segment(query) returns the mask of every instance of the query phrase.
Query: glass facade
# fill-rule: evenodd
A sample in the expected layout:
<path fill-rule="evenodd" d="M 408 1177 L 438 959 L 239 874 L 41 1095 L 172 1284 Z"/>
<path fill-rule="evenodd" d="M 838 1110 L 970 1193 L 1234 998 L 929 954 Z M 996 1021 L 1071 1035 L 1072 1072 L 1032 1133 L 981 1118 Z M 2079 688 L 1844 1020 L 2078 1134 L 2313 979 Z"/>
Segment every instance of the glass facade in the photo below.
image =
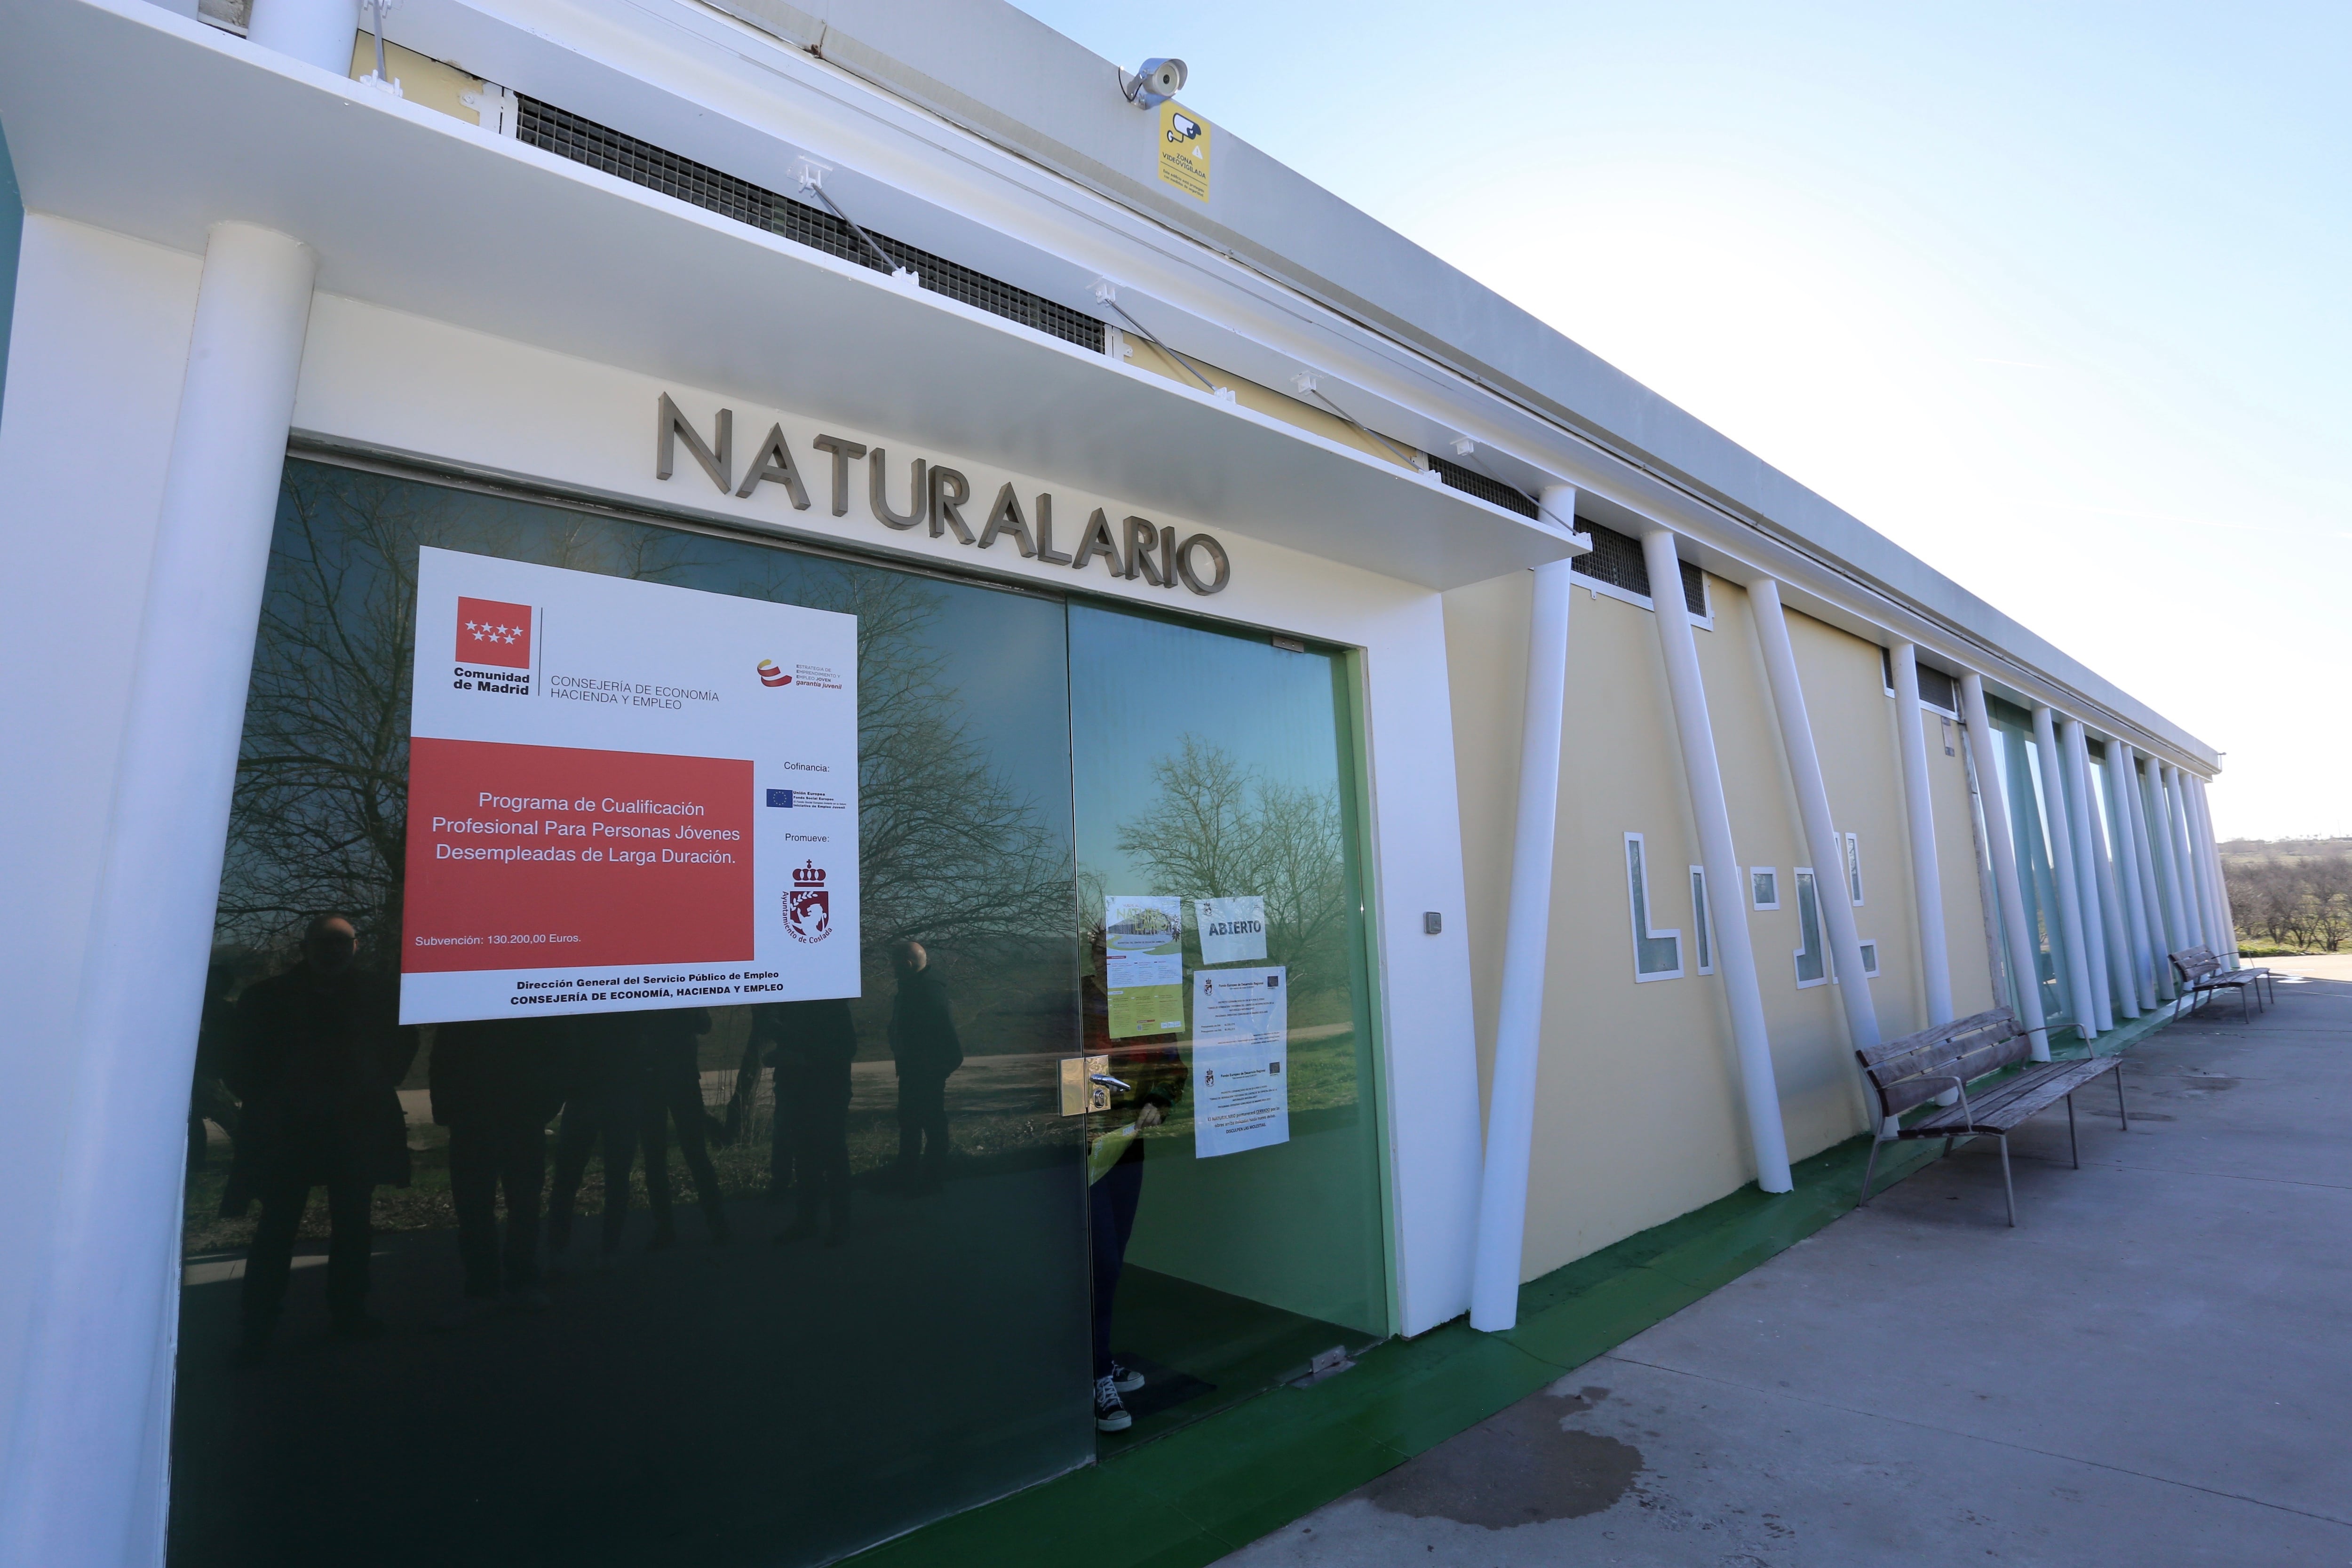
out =
<path fill-rule="evenodd" d="M 2054 859 L 2042 805 L 2044 784 L 2030 715 L 1995 699 L 1987 699 L 1994 733 L 1986 750 L 1992 758 L 1991 777 L 1979 780 L 1982 787 L 2000 787 L 2008 814 L 2029 948 L 2036 969 L 2032 981 L 2038 988 L 2044 1019 L 2052 1029 L 2079 1026 L 2087 1036 L 2090 1025 L 2075 1008 L 2064 978 L 2067 969 L 2053 871 Z M 2006 968 L 2007 948 L 1999 955 Z M 2053 797 L 2051 809 L 2062 809 Z"/>
<path fill-rule="evenodd" d="M 1095 1459 L 1098 1438 L 1129 1445 L 1390 1331 L 1371 997 L 1360 880 L 1351 659 L 1032 594 L 355 468 L 288 463 L 251 683 L 189 1129 L 170 1550 L 173 1563 L 815 1563 Z M 401 1027 L 395 1015 L 417 552 L 423 545 L 856 615 L 858 645 L 862 994 L 850 1000 Z M 1286 977 L 1288 1141 L 1213 1156 L 1194 1146 L 1192 1035 L 1109 1040 L 1098 949 L 1104 892 L 1264 899 L 1265 956 Z M 1132 1087 L 1097 1114 L 1066 1090 L 1091 1053 L 1150 1089 L 1161 1110 L 1111 1189 L 1134 1198 L 1108 1229 L 1088 1155 L 1143 1101 Z M 1127 1426 L 1101 1431 L 1094 1364 L 1105 1342 L 1131 1382 Z"/>

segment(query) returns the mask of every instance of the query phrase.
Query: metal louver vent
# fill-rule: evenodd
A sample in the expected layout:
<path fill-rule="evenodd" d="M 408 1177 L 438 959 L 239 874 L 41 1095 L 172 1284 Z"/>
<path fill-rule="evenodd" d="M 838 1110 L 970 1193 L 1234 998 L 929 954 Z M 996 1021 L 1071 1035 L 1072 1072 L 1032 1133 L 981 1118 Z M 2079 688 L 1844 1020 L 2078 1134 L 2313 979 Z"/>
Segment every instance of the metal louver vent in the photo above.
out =
<path fill-rule="evenodd" d="M 1916 669 L 1918 689 L 1923 701 L 1957 715 L 1959 708 L 1958 683 L 1948 674 L 1919 665 Z"/>
<path fill-rule="evenodd" d="M 1593 551 L 1574 560 L 1572 570 L 1633 594 L 1651 596 L 1649 571 L 1640 541 L 1580 517 L 1577 527 L 1593 539 Z M 1684 602 L 1690 614 L 1704 616 L 1707 614 L 1703 573 L 1690 562 L 1680 562 Z"/>
<path fill-rule="evenodd" d="M 887 270 L 850 228 L 833 214 L 703 165 L 537 100 L 518 95 L 517 140 L 873 270 Z M 924 288 L 1097 353 L 1105 351 L 1102 321 L 869 229 L 876 245 L 897 265 L 917 274 Z"/>
<path fill-rule="evenodd" d="M 1432 468 L 1444 484 L 1502 509 L 1531 520 L 1538 518 L 1539 509 L 1536 503 L 1520 491 L 1485 474 L 1460 466 L 1431 454 L 1428 458 Z"/>

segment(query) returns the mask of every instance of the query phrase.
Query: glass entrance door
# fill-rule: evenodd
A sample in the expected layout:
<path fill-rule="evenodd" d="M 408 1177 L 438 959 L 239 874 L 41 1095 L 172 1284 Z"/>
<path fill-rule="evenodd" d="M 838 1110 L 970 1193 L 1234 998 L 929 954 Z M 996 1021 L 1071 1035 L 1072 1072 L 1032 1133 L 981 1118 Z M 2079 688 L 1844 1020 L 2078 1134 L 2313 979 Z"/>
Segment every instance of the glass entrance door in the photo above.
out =
<path fill-rule="evenodd" d="M 170 1541 L 173 1565 L 817 1563 L 1091 1459 L 1080 1123 L 1052 1115 L 1059 1063 L 1078 1042 L 1064 605 L 1058 601 L 339 467 L 288 464 L 256 656 L 190 1128 Z M 411 649 L 419 546 L 432 546 L 857 616 L 864 994 L 846 1005 L 720 1007 L 401 1029 L 391 1008 L 404 884 Z"/>
<path fill-rule="evenodd" d="M 1069 613 L 1074 781 L 1088 1075 L 1096 1092 L 1086 1115 L 1097 1426 L 1107 1456 L 1325 1365 L 1391 1331 L 1371 997 L 1363 919 L 1350 671 L 1345 657 L 1110 609 L 1073 605 Z"/>
<path fill-rule="evenodd" d="M 1371 989 L 1363 922 L 1351 677 L 1346 655 L 343 465 L 288 463 L 250 688 L 189 1123 L 169 1552 L 172 1564 L 815 1564 L 1088 1462 L 1265 1390 L 1390 1332 Z M 861 994 L 848 1000 L 401 1026 L 395 1007 L 409 823 L 409 715 L 422 547 L 856 616 Z M 761 790 L 761 832 L 801 833 L 811 790 Z"/>

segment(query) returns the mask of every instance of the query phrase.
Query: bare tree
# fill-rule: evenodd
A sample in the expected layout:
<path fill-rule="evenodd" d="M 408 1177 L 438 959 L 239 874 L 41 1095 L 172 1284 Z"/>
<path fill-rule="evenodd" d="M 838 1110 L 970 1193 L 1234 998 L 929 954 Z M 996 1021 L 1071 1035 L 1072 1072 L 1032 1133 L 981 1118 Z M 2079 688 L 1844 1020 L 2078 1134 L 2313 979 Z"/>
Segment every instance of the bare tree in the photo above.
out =
<path fill-rule="evenodd" d="M 2296 853 L 2307 847 L 2306 841 L 2289 841 L 2277 845 L 2253 845 L 2245 847 L 2287 851 L 2260 856 L 2231 854 L 2223 863 L 2228 896 L 2239 931 L 2283 946 L 2335 952 L 2352 938 L 2352 856 L 2334 850 L 2332 845 L 2309 846 L 2321 853 Z"/>
<path fill-rule="evenodd" d="M 1067 839 L 1012 782 L 961 719 L 962 703 L 927 634 L 941 611 L 942 592 L 915 577 L 735 546 L 695 535 L 354 472 L 289 465 L 257 649 L 217 928 L 219 941 L 268 947 L 321 909 L 344 909 L 362 920 L 379 963 L 394 958 L 404 868 L 417 546 L 432 544 L 648 581 L 726 579 L 730 592 L 855 615 L 858 643 L 862 943 L 870 956 L 910 937 L 955 953 L 1068 941 L 1074 899 Z"/>
<path fill-rule="evenodd" d="M 1116 841 L 1160 895 L 1202 898 L 1261 895 L 1265 899 L 1268 961 L 1291 967 L 1299 990 L 1328 989 L 1347 983 L 1348 890 L 1340 806 L 1337 791 L 1271 783 L 1217 745 L 1187 733 L 1176 752 L 1151 763 L 1159 793 L 1147 807 L 1118 826 Z"/>

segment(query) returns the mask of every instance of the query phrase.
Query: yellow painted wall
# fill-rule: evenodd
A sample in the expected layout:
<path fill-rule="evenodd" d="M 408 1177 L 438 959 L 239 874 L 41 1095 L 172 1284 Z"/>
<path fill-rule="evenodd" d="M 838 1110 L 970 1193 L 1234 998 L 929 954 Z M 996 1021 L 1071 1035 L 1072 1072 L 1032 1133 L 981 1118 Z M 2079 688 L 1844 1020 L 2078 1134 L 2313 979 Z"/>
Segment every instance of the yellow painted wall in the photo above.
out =
<path fill-rule="evenodd" d="M 1552 918 L 1523 1275 L 1529 1279 L 1733 1192 L 1753 1178 L 1729 1026 L 1718 976 L 1697 976 L 1688 868 L 1699 857 L 1652 611 L 1580 588 L 1574 595 Z M 1716 894 L 1716 921 L 1749 921 L 1790 1153 L 1801 1159 L 1865 1130 L 1866 1114 L 1834 986 L 1797 987 L 1794 953 L 1801 939 L 1792 870 L 1810 864 L 1747 595 L 1734 584 L 1708 580 L 1714 629 L 1695 634 L 1743 879 Z M 1861 835 L 1866 901 L 1856 912 L 1862 935 L 1880 943 L 1881 978 L 1870 984 L 1885 1036 L 1923 1025 L 1913 885 L 1893 712 L 1875 645 L 1792 613 L 1790 627 L 1838 829 Z M 1483 1092 L 1488 1088 L 1506 921 L 1532 574 L 1523 574 L 1448 593 L 1445 606 Z M 1966 1011 L 1989 1005 L 1963 776 L 1929 724 L 1956 1002 Z M 1685 978 L 1635 983 L 1622 834 L 1645 834 L 1654 925 L 1684 932 Z M 1744 868 L 1774 866 L 1782 885 L 1778 912 L 1750 911 Z M 1845 896 L 1842 865 L 1821 868 L 1822 897 Z"/>
<path fill-rule="evenodd" d="M 1482 1109 L 1487 1104 L 1507 910 L 1511 843 L 1515 821 L 1533 573 L 1523 572 L 1456 589 L 1444 595 L 1450 694 L 1455 737 L 1455 763 L 1465 874 L 1465 925 L 1471 959 Z"/>
<path fill-rule="evenodd" d="M 478 92 L 483 85 L 480 79 L 389 41 L 385 47 L 385 69 L 389 76 L 401 84 L 404 100 L 478 125 L 479 112 L 461 101 L 461 96 Z M 362 29 L 355 37 L 351 76 L 356 80 L 375 71 L 375 41 L 373 34 Z"/>
<path fill-rule="evenodd" d="M 1238 405 L 1398 466 L 1412 468 L 1418 465 L 1400 460 L 1399 452 L 1412 456 L 1415 449 L 1408 443 L 1397 440 L 1394 452 L 1321 406 L 1245 379 L 1188 354 L 1184 357 L 1216 390 L 1232 392 Z M 1202 383 L 1158 346 L 1130 332 L 1123 334 L 1129 363 L 1198 390 Z"/>
<path fill-rule="evenodd" d="M 1697 637 L 1736 845 L 1744 866 L 1773 865 L 1780 870 L 1780 909 L 1748 914 L 1790 1156 L 1803 1159 L 1863 1130 L 1864 1113 L 1839 995 L 1832 984 L 1798 988 L 1795 953 L 1802 937 L 1793 873 L 1798 866 L 1811 866 L 1748 599 L 1742 589 L 1719 580 L 1709 580 L 1716 634 Z M 1816 714 L 1813 726 L 1825 775 L 1835 777 L 1827 715 Z M 1841 874 L 1835 864 L 1818 868 L 1822 899 L 1837 893 Z M 1816 682 L 1801 651 L 1800 667 L 1811 709 Z M 1833 814 L 1840 796 L 1832 784 Z"/>

